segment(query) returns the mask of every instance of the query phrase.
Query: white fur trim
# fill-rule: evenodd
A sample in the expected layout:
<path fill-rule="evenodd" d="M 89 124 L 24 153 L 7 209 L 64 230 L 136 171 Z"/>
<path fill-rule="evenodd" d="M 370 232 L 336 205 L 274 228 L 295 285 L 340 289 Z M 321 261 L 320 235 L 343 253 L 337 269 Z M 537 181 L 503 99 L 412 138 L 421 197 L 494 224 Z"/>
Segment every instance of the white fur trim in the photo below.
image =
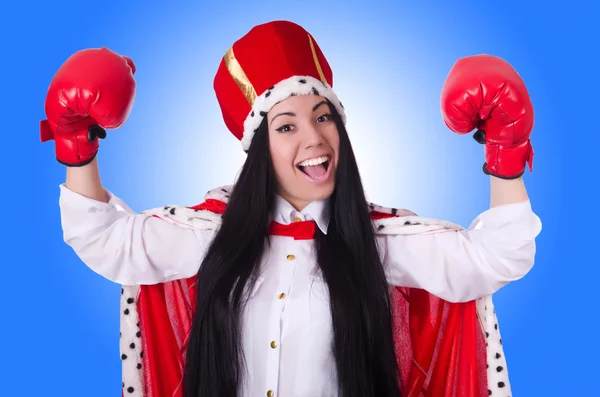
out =
<path fill-rule="evenodd" d="M 333 90 L 328 84 L 310 76 L 294 76 L 283 80 L 278 83 L 271 89 L 266 91 L 256 98 L 252 110 L 248 115 L 244 123 L 244 133 L 241 141 L 244 151 L 248 151 L 251 142 L 256 130 L 260 125 L 263 119 L 262 114 L 266 113 L 276 104 L 284 100 L 293 95 L 319 95 L 325 97 L 333 104 L 340 115 L 344 123 L 346 123 L 346 115 L 342 104 Z"/>
<path fill-rule="evenodd" d="M 455 231 L 463 229 L 460 226 L 446 221 L 430 218 L 421 217 L 414 215 L 402 215 L 392 218 L 386 218 L 373 221 L 377 231 L 377 234 L 392 234 L 396 235 L 401 234 L 412 234 L 433 233 L 445 231 Z"/>
<path fill-rule="evenodd" d="M 207 210 L 197 210 L 182 206 L 176 206 L 171 205 L 163 207 L 147 210 L 142 213 L 153 215 L 174 224 L 187 228 L 207 230 L 217 230 L 221 223 L 221 215 Z"/>
<path fill-rule="evenodd" d="M 138 326 L 140 320 L 137 309 L 137 303 L 139 291 L 139 286 L 123 286 L 120 303 L 120 327 L 121 331 L 120 336 L 120 351 L 122 363 L 122 386 L 124 395 L 134 397 L 142 397 L 146 395 L 143 388 L 143 368 L 138 368 L 142 363 L 142 340 L 138 333 L 140 329 Z"/>
<path fill-rule="evenodd" d="M 506 359 L 504 354 L 500 332 L 499 324 L 494 305 L 492 300 L 492 296 L 487 296 L 477 300 L 476 303 L 478 318 L 486 339 L 487 371 L 487 379 L 488 387 L 491 392 L 491 396 L 511 397 L 512 396 Z"/>

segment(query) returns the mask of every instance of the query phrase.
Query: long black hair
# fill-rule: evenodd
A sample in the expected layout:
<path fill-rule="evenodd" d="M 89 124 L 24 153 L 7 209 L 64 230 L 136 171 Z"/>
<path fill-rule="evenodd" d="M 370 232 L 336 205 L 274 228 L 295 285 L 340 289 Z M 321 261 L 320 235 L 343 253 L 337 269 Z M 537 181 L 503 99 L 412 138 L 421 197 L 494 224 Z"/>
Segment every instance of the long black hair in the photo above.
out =
<path fill-rule="evenodd" d="M 339 131 L 340 143 L 335 187 L 331 197 L 331 218 L 326 236 L 317 228 L 316 245 L 318 264 L 329 289 L 334 336 L 333 350 L 337 367 L 340 397 L 400 397 L 398 368 L 393 340 L 390 292 L 377 249 L 373 228 L 356 160 L 344 125 L 334 106 L 329 103 L 333 119 Z M 269 214 L 273 206 L 276 184 L 275 175 L 269 151 L 268 129 L 265 118 L 252 140 L 245 163 L 233 189 L 219 229 L 198 271 L 196 309 L 186 354 L 184 397 L 235 397 L 244 372 L 244 359 L 241 348 L 241 314 L 244 301 L 244 293 L 251 285 L 260 263 L 268 237 Z"/>

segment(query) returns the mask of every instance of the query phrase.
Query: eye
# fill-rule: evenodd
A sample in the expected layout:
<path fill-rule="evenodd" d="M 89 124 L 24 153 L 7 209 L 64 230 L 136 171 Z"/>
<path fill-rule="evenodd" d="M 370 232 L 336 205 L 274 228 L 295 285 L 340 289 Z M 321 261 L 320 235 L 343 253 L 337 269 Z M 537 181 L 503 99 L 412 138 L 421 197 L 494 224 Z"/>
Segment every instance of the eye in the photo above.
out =
<path fill-rule="evenodd" d="M 321 122 L 320 123 L 331 120 L 331 115 L 329 114 L 325 114 L 323 115 L 322 115 L 317 118 L 317 122 Z"/>
<path fill-rule="evenodd" d="M 276 131 L 281 132 L 290 132 L 292 130 L 292 126 L 287 124 L 286 125 L 282 125 L 282 126 L 276 129 Z"/>

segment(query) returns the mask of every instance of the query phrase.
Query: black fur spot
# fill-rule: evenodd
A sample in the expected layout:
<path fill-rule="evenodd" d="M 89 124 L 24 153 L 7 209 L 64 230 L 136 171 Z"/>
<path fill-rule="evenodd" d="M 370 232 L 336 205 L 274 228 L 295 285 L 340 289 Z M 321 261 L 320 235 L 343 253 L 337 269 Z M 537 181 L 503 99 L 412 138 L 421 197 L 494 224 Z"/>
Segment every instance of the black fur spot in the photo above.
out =
<path fill-rule="evenodd" d="M 495 324 L 494 328 L 497 330 L 498 328 L 498 324 Z"/>
<path fill-rule="evenodd" d="M 505 383 L 503 382 L 498 382 L 498 387 L 502 388 L 505 387 Z"/>
<path fill-rule="evenodd" d="M 130 393 L 133 393 L 134 392 L 134 388 L 132 387 L 130 387 L 126 390 Z"/>
<path fill-rule="evenodd" d="M 380 225 L 378 228 L 379 231 L 383 229 L 385 226 L 384 225 Z"/>
<path fill-rule="evenodd" d="M 492 391 L 488 389 L 488 395 L 492 395 Z"/>
<path fill-rule="evenodd" d="M 313 88 L 311 89 L 314 95 L 320 95 L 318 91 L 315 87 L 311 87 Z"/>
<path fill-rule="evenodd" d="M 503 369 L 503 367 L 501 366 L 499 366 L 496 368 L 497 372 L 501 372 Z"/>
<path fill-rule="evenodd" d="M 125 315 L 128 315 L 129 313 L 129 309 L 125 309 L 124 312 Z"/>
<path fill-rule="evenodd" d="M 393 214 L 391 215 L 396 215 L 398 211 L 396 208 L 392 208 L 391 213 Z"/>
<path fill-rule="evenodd" d="M 490 337 L 489 336 L 489 334 L 487 331 L 486 333 L 486 338 Z"/>
<path fill-rule="evenodd" d="M 291 93 L 290 96 L 292 97 L 297 95 L 297 93 Z"/>
<path fill-rule="evenodd" d="M 141 369 L 142 368 L 142 364 L 140 363 L 137 364 L 137 369 Z"/>
<path fill-rule="evenodd" d="M 128 298 L 127 301 L 128 304 L 132 304 L 134 301 L 134 299 L 132 298 Z"/>
<path fill-rule="evenodd" d="M 175 208 L 173 208 L 168 212 L 172 215 L 175 215 Z"/>
<path fill-rule="evenodd" d="M 403 224 L 405 225 L 409 225 L 412 223 L 409 221 L 407 221 Z"/>
<path fill-rule="evenodd" d="M 133 343 L 131 343 L 129 347 L 132 349 L 135 349 L 135 344 Z"/>
<path fill-rule="evenodd" d="M 272 90 L 276 87 L 272 86 L 269 88 L 268 89 L 268 90 Z"/>
<path fill-rule="evenodd" d="M 261 111 L 259 113 L 261 117 L 265 117 L 267 114 L 267 112 Z"/>
<path fill-rule="evenodd" d="M 123 354 L 121 356 L 122 361 L 123 360 L 127 359 L 127 355 Z"/>
<path fill-rule="evenodd" d="M 340 106 L 343 110 L 344 108 L 344 107 L 341 101 L 339 102 L 340 104 Z"/>
<path fill-rule="evenodd" d="M 267 91 L 265 95 L 265 98 L 269 97 L 271 95 L 271 91 Z"/>
<path fill-rule="evenodd" d="M 251 117 L 254 117 L 254 111 L 251 112 Z"/>
<path fill-rule="evenodd" d="M 497 358 L 495 359 L 500 359 L 501 358 L 501 354 L 500 353 L 496 353 L 495 357 Z"/>
<path fill-rule="evenodd" d="M 307 82 L 306 79 L 301 79 L 298 81 L 302 84 L 305 84 Z"/>
<path fill-rule="evenodd" d="M 122 287 L 121 292 L 122 296 L 124 294 L 124 290 Z"/>
<path fill-rule="evenodd" d="M 143 357 L 144 351 L 143 353 L 143 351 L 140 353 L 140 357 L 144 358 Z"/>
<path fill-rule="evenodd" d="M 137 338 L 141 337 L 141 332 L 139 331 L 137 332 L 136 333 L 136 337 L 139 337 Z"/>

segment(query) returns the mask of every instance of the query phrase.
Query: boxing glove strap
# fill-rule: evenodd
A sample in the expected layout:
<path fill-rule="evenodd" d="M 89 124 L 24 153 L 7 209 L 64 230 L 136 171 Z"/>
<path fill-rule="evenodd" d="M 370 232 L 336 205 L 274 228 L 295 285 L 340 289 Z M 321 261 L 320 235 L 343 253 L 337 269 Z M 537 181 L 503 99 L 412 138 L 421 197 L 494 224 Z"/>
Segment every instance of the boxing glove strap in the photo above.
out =
<path fill-rule="evenodd" d="M 504 179 L 515 179 L 522 176 L 528 162 L 530 172 L 532 172 L 533 159 L 534 153 L 530 140 L 528 140 L 518 145 L 488 144 L 484 144 L 485 158 L 485 162 L 483 169 L 484 173 Z"/>
<path fill-rule="evenodd" d="M 49 135 L 47 127 L 48 123 L 42 122 L 42 129 L 41 137 L 42 141 L 54 139 L 55 143 L 56 159 L 61 164 L 70 167 L 80 167 L 88 164 L 96 157 L 99 147 L 99 140 L 106 138 L 106 130 L 97 124 L 93 124 L 84 129 L 70 135 L 62 134 Z"/>
<path fill-rule="evenodd" d="M 95 151 L 93 155 L 77 163 L 71 163 L 61 159 L 57 157 L 57 161 L 61 164 L 68 167 L 82 167 L 92 162 L 97 155 L 98 151 Z"/>
<path fill-rule="evenodd" d="M 40 140 L 42 143 L 53 139 L 54 138 L 54 134 L 48 120 L 47 119 L 40 121 Z"/>

